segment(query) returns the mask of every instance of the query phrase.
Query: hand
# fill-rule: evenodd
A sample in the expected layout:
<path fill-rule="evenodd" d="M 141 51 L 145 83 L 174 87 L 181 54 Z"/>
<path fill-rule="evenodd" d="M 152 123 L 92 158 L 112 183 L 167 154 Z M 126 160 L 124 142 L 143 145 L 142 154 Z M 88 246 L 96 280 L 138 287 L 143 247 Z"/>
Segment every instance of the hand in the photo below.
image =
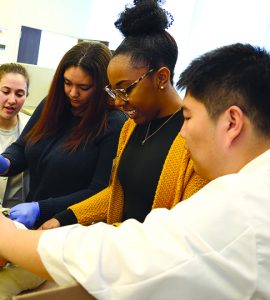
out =
<path fill-rule="evenodd" d="M 10 164 L 9 160 L 4 157 L 0 154 L 0 174 L 4 174 L 8 169 Z"/>
<path fill-rule="evenodd" d="M 60 223 L 57 219 L 53 218 L 43 223 L 38 229 L 40 230 L 44 230 L 56 228 L 60 227 Z"/>
<path fill-rule="evenodd" d="M 38 202 L 32 202 L 28 203 L 22 203 L 15 206 L 10 209 L 9 219 L 19 222 L 23 224 L 28 228 L 32 228 L 40 214 L 40 210 Z"/>

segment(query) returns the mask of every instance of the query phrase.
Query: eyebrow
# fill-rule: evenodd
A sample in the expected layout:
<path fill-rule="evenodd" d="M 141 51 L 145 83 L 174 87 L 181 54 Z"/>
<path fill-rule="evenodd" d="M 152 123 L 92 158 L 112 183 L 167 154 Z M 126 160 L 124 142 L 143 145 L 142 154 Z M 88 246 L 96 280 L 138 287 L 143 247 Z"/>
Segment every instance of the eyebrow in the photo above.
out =
<path fill-rule="evenodd" d="M 16 92 L 26 92 L 26 90 L 24 89 L 15 89 Z M 12 88 L 8 86 L 2 86 L 1 89 L 4 88 L 10 90 L 12 90 Z"/>
<path fill-rule="evenodd" d="M 94 83 L 90 83 L 92 84 L 79 84 L 80 87 L 89 87 L 89 88 L 94 86 Z"/>
<path fill-rule="evenodd" d="M 18 89 L 18 90 L 15 91 L 18 92 L 22 92 L 26 93 L 26 90 L 22 89 Z"/>
<path fill-rule="evenodd" d="M 115 84 L 116 89 L 117 88 L 121 87 L 122 84 L 126 82 L 130 82 L 128 81 L 133 82 L 131 80 L 125 79 L 123 80 L 121 80 Z"/>
<path fill-rule="evenodd" d="M 78 86 L 83 87 L 81 86 L 86 87 L 90 87 L 94 86 L 94 83 L 88 83 L 90 84 L 81 83 L 83 84 L 78 84 Z M 72 83 L 74 83 L 72 81 L 65 77 L 64 76 L 64 81 L 66 81 Z"/>

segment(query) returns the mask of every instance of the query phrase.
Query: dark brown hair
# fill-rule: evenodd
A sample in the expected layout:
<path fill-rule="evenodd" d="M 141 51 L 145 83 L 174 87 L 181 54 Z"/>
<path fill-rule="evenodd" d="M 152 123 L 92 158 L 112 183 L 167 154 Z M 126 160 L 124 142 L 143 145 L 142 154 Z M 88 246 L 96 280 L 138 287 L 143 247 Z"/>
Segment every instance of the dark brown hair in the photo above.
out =
<path fill-rule="evenodd" d="M 107 46 L 99 42 L 81 42 L 69 50 L 62 58 L 55 72 L 40 118 L 27 135 L 28 142 L 35 143 L 44 138 L 52 136 L 58 132 L 65 123 L 67 119 L 71 117 L 71 109 L 69 101 L 67 101 L 64 89 L 64 74 L 67 69 L 73 66 L 82 68 L 88 74 L 93 77 L 95 88 L 95 93 L 81 119 L 78 125 L 72 129 L 64 144 L 64 149 L 71 151 L 75 150 L 81 145 L 85 145 L 89 140 L 93 140 L 98 136 L 103 133 L 107 125 L 108 103 L 108 96 L 103 88 L 108 84 L 107 73 L 107 67 L 111 57 L 111 52 Z"/>

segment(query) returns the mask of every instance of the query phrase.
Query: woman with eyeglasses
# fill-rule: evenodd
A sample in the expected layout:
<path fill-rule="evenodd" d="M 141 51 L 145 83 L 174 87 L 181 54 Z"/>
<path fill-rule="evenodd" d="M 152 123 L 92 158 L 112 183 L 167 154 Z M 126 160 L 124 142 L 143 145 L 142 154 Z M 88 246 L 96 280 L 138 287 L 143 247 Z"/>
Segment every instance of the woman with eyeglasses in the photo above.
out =
<path fill-rule="evenodd" d="M 181 110 L 181 100 L 173 85 L 174 68 L 177 60 L 178 51 L 175 39 L 165 30 L 172 24 L 173 17 L 159 6 L 158 1 L 145 0 L 143 1 L 134 1 L 135 6 L 126 8 L 114 25 L 126 36 L 123 41 L 116 50 L 108 66 L 108 76 L 110 83 L 105 89 L 114 101 L 115 105 L 127 113 L 129 117 L 121 132 L 117 154 L 114 163 L 110 186 L 99 193 L 57 214 L 50 220 L 44 223 L 40 228 L 45 229 L 53 228 L 74 223 L 91 224 L 100 221 L 104 221 L 110 224 L 121 222 L 132 217 L 142 222 L 151 209 L 159 207 L 171 208 L 180 201 L 186 199 L 203 186 L 206 182 L 195 174 L 188 154 L 184 147 L 184 142 L 179 133 L 183 122 L 183 118 Z"/>

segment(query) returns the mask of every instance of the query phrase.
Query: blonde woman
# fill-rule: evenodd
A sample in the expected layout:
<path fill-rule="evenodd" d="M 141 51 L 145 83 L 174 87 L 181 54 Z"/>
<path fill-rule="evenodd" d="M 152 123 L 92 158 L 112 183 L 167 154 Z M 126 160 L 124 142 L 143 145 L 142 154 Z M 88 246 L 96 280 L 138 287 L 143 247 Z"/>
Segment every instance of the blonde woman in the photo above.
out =
<path fill-rule="evenodd" d="M 30 117 L 20 111 L 25 102 L 27 95 L 28 97 L 29 81 L 29 76 L 25 67 L 17 63 L 8 63 L 0 65 L 0 154 L 12 143 L 16 141 Z M 1 204 L 5 207 L 11 207 L 17 204 L 24 202 L 28 189 L 28 176 L 22 172 L 17 175 L 9 178 L 5 177 L 0 177 L 0 198 Z"/>

